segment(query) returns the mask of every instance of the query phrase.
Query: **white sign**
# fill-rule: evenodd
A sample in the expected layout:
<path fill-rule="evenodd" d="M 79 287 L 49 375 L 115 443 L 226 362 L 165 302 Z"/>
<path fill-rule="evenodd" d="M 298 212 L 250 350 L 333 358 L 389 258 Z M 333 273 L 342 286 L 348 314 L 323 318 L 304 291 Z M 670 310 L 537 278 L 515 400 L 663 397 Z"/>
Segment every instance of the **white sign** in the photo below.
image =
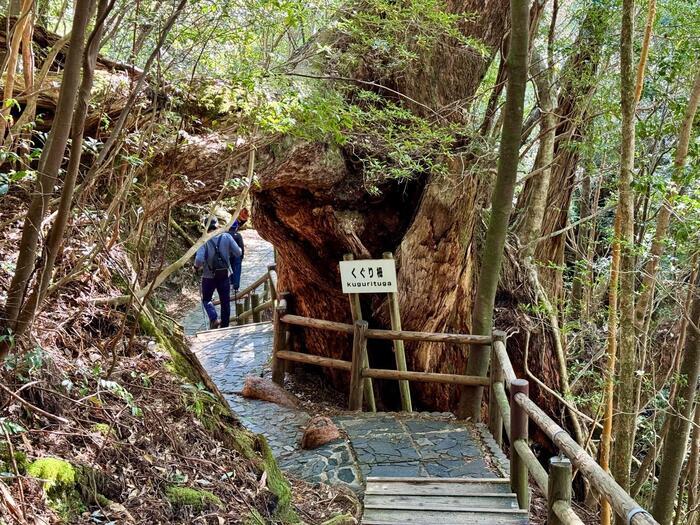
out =
<path fill-rule="evenodd" d="M 375 260 L 362 260 L 340 261 L 340 270 L 343 293 L 393 293 L 397 292 L 397 284 L 395 262 L 393 259 L 379 259 Z"/>

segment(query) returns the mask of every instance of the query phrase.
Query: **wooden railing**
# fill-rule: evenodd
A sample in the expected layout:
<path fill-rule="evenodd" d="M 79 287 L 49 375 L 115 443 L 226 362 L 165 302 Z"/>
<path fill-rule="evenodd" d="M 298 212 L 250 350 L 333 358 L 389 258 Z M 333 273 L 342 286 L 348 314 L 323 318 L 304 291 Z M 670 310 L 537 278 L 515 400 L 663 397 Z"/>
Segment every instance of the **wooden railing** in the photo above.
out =
<path fill-rule="evenodd" d="M 511 485 L 518 498 L 521 508 L 527 508 L 529 504 L 528 474 L 547 498 L 549 511 L 548 524 L 583 524 L 571 507 L 571 490 L 572 464 L 601 496 L 609 501 L 614 511 L 632 525 L 651 525 L 657 523 L 572 437 L 529 398 L 529 382 L 516 377 L 506 350 L 505 341 L 496 337 L 492 348 L 491 371 L 491 385 L 489 411 L 489 428 L 497 442 L 502 445 L 502 433 L 505 428 L 510 444 L 511 468 Z M 528 429 L 530 422 L 542 430 L 560 451 L 560 456 L 551 459 L 549 475 L 540 463 L 528 443 Z M 509 402 L 506 391 L 510 393 Z"/>
<path fill-rule="evenodd" d="M 235 313 L 230 319 L 230 325 L 240 325 L 248 323 L 251 318 L 253 323 L 261 322 L 261 314 L 266 310 L 274 308 L 277 297 L 276 283 L 273 275 L 276 275 L 276 265 L 270 265 L 265 273 L 247 287 L 237 293 L 232 295 L 230 299 L 235 303 Z M 220 299 L 213 302 L 216 305 L 220 304 Z"/>
<path fill-rule="evenodd" d="M 298 316 L 287 313 L 288 307 L 286 294 L 282 294 L 274 315 L 275 333 L 272 364 L 273 380 L 282 385 L 285 371 L 283 361 L 291 361 L 350 371 L 350 376 L 349 410 L 362 410 L 364 393 L 371 379 L 385 379 L 443 383 L 467 385 L 489 386 L 489 379 L 484 377 L 452 374 L 376 369 L 367 366 L 367 339 L 440 342 L 455 344 L 469 344 L 490 345 L 492 338 L 488 336 L 481 336 L 458 334 L 444 334 L 421 332 L 369 329 L 366 321 L 358 321 L 353 325 Z M 353 335 L 352 362 L 302 353 L 288 350 L 289 326 L 299 326 L 312 329 L 327 330 Z"/>
<path fill-rule="evenodd" d="M 503 446 L 503 430 L 510 444 L 510 466 L 511 486 L 522 509 L 528 509 L 530 503 L 529 476 L 548 500 L 548 525 L 583 525 L 582 521 L 572 508 L 572 464 L 600 495 L 609 501 L 614 511 L 631 525 L 652 525 L 657 523 L 574 439 L 529 398 L 529 383 L 517 378 L 507 352 L 505 333 L 496 331 L 490 336 L 370 329 L 366 321 L 357 320 L 354 325 L 293 315 L 290 311 L 289 294 L 280 292 L 273 317 L 274 333 L 272 368 L 273 381 L 283 385 L 287 362 L 298 362 L 348 371 L 350 375 L 349 410 L 362 410 L 364 392 L 371 388 L 371 379 L 403 380 L 489 387 L 489 428 L 499 446 Z M 443 343 L 465 345 L 490 345 L 492 356 L 489 377 L 452 374 L 376 369 L 369 367 L 367 357 L 367 343 L 369 339 Z M 322 330 L 328 330 L 353 335 L 352 361 L 312 355 L 290 350 L 291 326 Z M 560 451 L 560 455 L 550 459 L 548 472 L 540 463 L 529 444 L 528 431 L 530 424 L 534 424 L 544 432 Z"/>

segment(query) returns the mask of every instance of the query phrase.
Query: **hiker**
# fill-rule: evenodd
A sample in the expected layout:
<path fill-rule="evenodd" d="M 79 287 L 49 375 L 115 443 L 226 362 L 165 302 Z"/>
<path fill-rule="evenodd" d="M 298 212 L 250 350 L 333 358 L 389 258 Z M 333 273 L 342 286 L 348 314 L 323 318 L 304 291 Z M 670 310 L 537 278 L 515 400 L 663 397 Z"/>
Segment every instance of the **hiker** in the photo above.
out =
<path fill-rule="evenodd" d="M 202 302 L 210 322 L 208 327 L 211 329 L 228 327 L 230 319 L 230 285 L 229 276 L 232 259 L 240 258 L 242 254 L 241 250 L 229 233 L 224 232 L 212 238 L 197 250 L 195 257 L 195 267 L 203 270 L 201 285 Z M 216 289 L 221 305 L 221 321 L 217 317 L 217 313 L 212 301 L 213 294 Z M 216 230 L 219 224 L 215 217 L 210 219 L 208 228 L 209 232 Z"/>
<path fill-rule="evenodd" d="M 233 259 L 232 264 L 232 272 L 230 278 L 230 282 L 234 292 L 234 296 L 237 300 L 238 291 L 240 287 L 240 283 L 242 268 L 242 263 L 245 253 L 243 238 L 239 230 L 247 221 L 249 214 L 247 208 L 242 208 L 237 219 L 233 223 L 229 231 L 229 233 L 241 250 L 241 256 Z"/>

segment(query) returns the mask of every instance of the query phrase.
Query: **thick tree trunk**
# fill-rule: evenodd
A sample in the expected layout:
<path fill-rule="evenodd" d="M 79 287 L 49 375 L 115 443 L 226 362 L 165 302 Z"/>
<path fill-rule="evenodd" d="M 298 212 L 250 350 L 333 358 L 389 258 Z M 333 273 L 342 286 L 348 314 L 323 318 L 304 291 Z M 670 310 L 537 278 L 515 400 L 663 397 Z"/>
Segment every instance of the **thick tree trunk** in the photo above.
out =
<path fill-rule="evenodd" d="M 259 186 L 254 192 L 254 221 L 261 234 L 277 246 L 280 289 L 291 292 L 295 300 L 294 309 L 304 316 L 349 321 L 348 299 L 340 291 L 338 262 L 346 252 L 359 257 L 380 257 L 385 250 L 395 252 L 399 271 L 399 297 L 404 329 L 469 331 L 477 264 L 475 243 L 488 184 L 483 175 L 469 173 L 468 158 L 456 158 L 451 161 L 450 175 L 436 175 L 427 181 L 419 177 L 406 183 L 391 182 L 384 185 L 381 196 L 371 196 L 363 189 L 363 179 L 351 152 L 320 144 L 302 144 L 296 143 L 277 153 L 270 167 L 259 172 Z M 478 87 L 490 60 L 470 51 L 436 46 L 435 51 L 405 72 L 395 87 L 422 104 L 442 106 L 470 99 Z M 499 46 L 507 28 L 508 1 L 488 2 L 472 1 L 449 3 L 453 11 L 479 14 L 464 28 L 465 34 L 478 39 L 494 52 Z M 417 370 L 436 369 L 460 373 L 465 361 L 466 350 L 426 344 L 409 346 L 407 353 L 410 368 Z M 310 353 L 347 357 L 350 343 L 329 332 L 305 331 L 298 340 Z M 432 406 L 454 406 L 455 390 L 426 384 L 421 390 Z M 380 297 L 364 296 L 362 300 L 365 317 L 375 321 L 388 318 Z M 379 366 L 391 366 L 391 355 L 370 349 L 370 359 Z M 340 387 L 346 382 L 346 377 L 334 374 Z"/>
<path fill-rule="evenodd" d="M 380 196 L 369 195 L 363 188 L 363 177 L 353 152 L 319 143 L 282 142 L 268 166 L 258 171 L 258 185 L 253 190 L 253 220 L 261 235 L 276 245 L 280 290 L 291 292 L 296 314 L 349 322 L 350 312 L 347 297 L 342 295 L 337 264 L 347 252 L 359 257 L 379 257 L 387 250 L 395 253 L 399 275 L 399 298 L 403 329 L 469 333 L 479 266 L 479 246 L 483 233 L 483 212 L 491 187 L 484 168 L 472 169 L 473 159 L 457 155 L 449 161 L 449 173 L 402 182 L 392 181 L 384 184 Z M 422 103 L 446 105 L 469 99 L 475 93 L 491 57 L 475 59 L 475 55 L 466 49 L 469 58 L 429 56 L 431 76 L 422 87 L 416 79 L 424 77 L 420 66 L 413 66 L 405 75 L 418 71 L 415 78 L 401 80 L 404 93 Z M 527 325 L 532 331 L 530 365 L 548 384 L 558 385 L 555 360 L 548 357 L 551 346 L 541 328 L 516 310 L 515 304 L 537 302 L 527 279 L 513 251 L 508 247 L 496 301 L 507 308 L 496 309 L 496 326 Z M 495 52 L 507 30 L 508 1 L 488 2 L 473 0 L 450 5 L 455 9 L 478 14 L 465 30 Z M 441 344 L 420 343 L 405 346 L 409 370 L 463 373 L 469 349 Z M 295 343 L 308 353 L 349 359 L 350 339 L 330 332 L 302 330 L 295 332 Z M 427 383 L 413 385 L 414 405 L 450 411 L 457 407 L 458 389 L 448 386 Z M 384 296 L 362 296 L 363 315 L 373 326 L 388 326 L 389 314 Z M 376 342 L 369 347 L 371 366 L 394 368 L 394 359 L 390 345 Z M 394 408 L 399 397 L 396 382 L 378 383 L 380 406 Z M 508 342 L 518 373 L 523 373 L 525 330 Z M 327 371 L 337 388 L 347 388 L 346 373 Z M 534 389 L 533 396 L 554 412 L 555 402 Z M 455 48 L 442 46 L 436 52 L 455 54 Z M 451 96 L 446 90 L 450 86 L 456 88 Z"/>

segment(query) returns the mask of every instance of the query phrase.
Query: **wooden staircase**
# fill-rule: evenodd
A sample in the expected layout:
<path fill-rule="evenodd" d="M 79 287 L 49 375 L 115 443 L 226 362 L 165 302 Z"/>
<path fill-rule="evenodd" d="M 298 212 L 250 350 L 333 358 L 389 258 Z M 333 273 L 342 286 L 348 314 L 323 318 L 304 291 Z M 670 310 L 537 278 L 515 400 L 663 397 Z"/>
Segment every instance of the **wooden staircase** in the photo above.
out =
<path fill-rule="evenodd" d="M 364 502 L 363 525 L 425 524 L 436 525 L 486 524 L 501 525 L 526 525 L 528 521 L 528 511 L 519 509 L 516 496 L 510 489 L 510 480 L 505 478 L 390 478 L 368 477 Z"/>

